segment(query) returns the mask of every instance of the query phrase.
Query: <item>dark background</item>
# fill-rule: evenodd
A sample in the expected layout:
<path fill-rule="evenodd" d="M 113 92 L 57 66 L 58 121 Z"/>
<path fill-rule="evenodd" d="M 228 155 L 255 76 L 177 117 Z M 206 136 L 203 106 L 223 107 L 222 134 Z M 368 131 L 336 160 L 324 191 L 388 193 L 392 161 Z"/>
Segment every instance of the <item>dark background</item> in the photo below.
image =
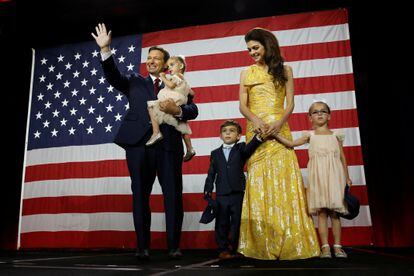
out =
<path fill-rule="evenodd" d="M 223 0 L 195 1 L 142 1 L 124 0 L 8 1 L 0 0 L 0 41 L 1 69 L 0 98 L 2 151 L 2 166 L 0 202 L 0 249 L 15 249 L 18 223 L 28 100 L 30 88 L 31 48 L 53 47 L 62 44 L 92 40 L 90 34 L 97 22 L 105 22 L 116 36 L 129 35 L 188 26 L 295 13 L 340 8 L 348 8 L 356 92 L 365 169 L 374 231 L 374 245 L 388 247 L 414 247 L 414 187 L 413 136 L 410 132 L 414 126 L 413 114 L 414 100 L 411 84 L 413 47 L 410 41 L 412 34 L 408 4 L 401 1 L 375 1 L 370 4 L 366 1 L 254 0 L 227 1 Z"/>

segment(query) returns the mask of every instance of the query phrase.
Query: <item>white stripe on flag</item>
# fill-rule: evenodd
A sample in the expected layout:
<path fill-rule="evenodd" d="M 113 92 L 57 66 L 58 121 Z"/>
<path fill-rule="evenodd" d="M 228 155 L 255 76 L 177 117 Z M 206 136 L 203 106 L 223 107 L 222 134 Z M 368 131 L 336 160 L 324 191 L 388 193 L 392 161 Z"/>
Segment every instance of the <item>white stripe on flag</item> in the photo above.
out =
<path fill-rule="evenodd" d="M 108 144 L 103 144 L 83 146 L 78 146 L 58 147 L 42 149 L 34 149 L 30 150 L 26 153 L 27 159 L 26 165 L 29 166 L 53 163 L 72 162 L 84 162 L 100 160 L 114 160 L 125 159 L 125 151 L 120 147 L 113 143 L 106 143 Z"/>
<path fill-rule="evenodd" d="M 244 40 L 244 35 L 236 35 L 238 36 L 221 37 L 217 38 L 194 40 L 176 43 L 161 44 L 160 46 L 168 50 L 171 55 L 177 55 L 194 56 L 216 54 L 233 52 L 246 51 L 246 44 Z M 286 30 L 273 32 L 276 36 L 281 47 L 315 43 L 322 43 L 347 40 L 349 39 L 348 24 L 340 24 L 338 25 L 333 25 Z M 142 48 L 141 58 L 141 62 L 145 62 L 147 58 L 149 47 Z"/>
<path fill-rule="evenodd" d="M 350 56 L 342 57 L 319 59 L 305 60 L 290 62 L 286 62 L 286 64 L 290 65 L 292 68 L 294 78 L 303 78 L 310 77 L 327 76 L 352 73 L 352 60 Z M 221 69 L 204 70 L 187 72 L 185 75 L 186 79 L 191 87 L 195 88 L 200 87 L 207 87 L 224 85 L 237 84 L 240 82 L 240 77 L 241 71 L 248 67 L 244 66 L 242 67 L 236 67 Z"/>
<path fill-rule="evenodd" d="M 323 98 L 327 101 L 331 108 L 331 110 L 341 110 L 354 109 L 356 108 L 355 93 L 354 91 L 347 91 L 343 92 L 299 95 L 295 96 L 295 107 L 293 113 L 307 113 L 310 105 L 312 104 L 313 100 Z M 220 102 L 197 104 L 199 111 L 199 116 L 193 121 L 224 120 L 230 118 L 243 118 L 239 110 L 239 101 L 228 101 L 226 102 Z"/>
<path fill-rule="evenodd" d="M 121 160 L 125 159 L 125 151 L 120 147 L 112 143 L 111 144 L 107 144 L 84 146 L 77 146 L 31 150 L 27 152 L 27 166 L 55 163 L 74 162 L 84 162 L 106 160 Z M 217 137 L 201 138 L 196 138 L 192 139 L 192 143 L 197 152 L 197 156 L 201 156 L 210 155 L 211 151 L 220 146 L 222 142 L 218 136 Z M 357 146 L 361 145 L 360 138 L 359 128 L 355 127 L 356 128 L 343 128 L 345 136 L 344 146 Z M 292 131 L 293 138 L 298 138 L 302 135 L 302 131 Z M 304 146 L 298 147 L 298 149 L 304 149 L 308 147 L 305 144 Z M 241 141 L 245 141 L 245 136 L 242 136 Z"/>
<path fill-rule="evenodd" d="M 22 233 L 45 231 L 99 231 L 103 230 L 108 231 L 134 231 L 133 221 L 131 213 L 93 213 L 89 214 L 75 213 L 65 213 L 63 214 L 52 214 L 30 215 L 22 217 Z M 185 212 L 183 222 L 182 231 L 212 231 L 214 228 L 214 223 L 204 224 L 199 223 L 202 212 Z M 362 227 L 372 225 L 369 213 L 369 206 L 365 205 L 360 207 L 360 214 L 353 220 L 342 220 L 342 227 L 353 227 L 357 226 Z M 165 232 L 165 213 L 151 213 L 151 231 L 160 232 Z M 317 223 L 314 224 L 317 228 Z"/>
<path fill-rule="evenodd" d="M 372 226 L 371 218 L 370 213 L 370 209 L 368 205 L 362 205 L 364 206 L 360 206 L 360 211 L 358 216 L 352 220 L 342 219 L 341 217 L 341 226 L 344 227 L 357 227 Z M 318 224 L 317 217 L 313 215 L 313 219 L 315 227 L 318 227 Z M 328 226 L 331 227 L 331 220 L 328 220 Z"/>
<path fill-rule="evenodd" d="M 107 177 L 103 178 L 79 179 L 50 180 L 42 181 L 36 181 L 25 184 L 24 199 L 47 197 L 74 196 L 118 195 L 127 195 L 131 194 L 131 181 L 129 177 Z M 207 175 L 206 174 L 191 174 L 183 175 L 183 193 L 203 193 L 205 180 Z M 364 167 L 360 165 L 355 166 L 349 166 L 348 170 L 354 186 L 365 185 Z M 161 195 L 162 191 L 157 178 L 153 185 L 152 194 L 155 195 Z M 304 179 L 307 178 L 307 168 L 300 170 Z"/>
<path fill-rule="evenodd" d="M 211 151 L 217 148 L 222 144 L 222 140 L 218 137 L 214 137 L 212 138 L 202 138 L 192 139 L 192 143 L 197 152 L 197 156 L 201 156 L 210 155 Z M 356 128 L 343 128 L 344 134 L 345 132 L 345 137 L 344 146 L 358 146 L 361 144 L 360 139 L 359 128 L 355 127 Z M 292 134 L 294 140 L 302 136 L 302 131 L 294 131 Z M 298 149 L 308 149 L 308 144 L 295 148 Z M 242 136 L 240 141 L 245 141 L 245 136 Z"/>
<path fill-rule="evenodd" d="M 134 231 L 132 213 L 111 213 L 92 213 L 88 214 L 78 213 L 48 214 L 22 216 L 22 233 L 45 231 L 112 231 Z M 202 212 L 185 212 L 184 217 L 182 231 L 210 231 L 214 229 L 214 223 L 206 224 L 200 224 L 199 222 Z M 151 218 L 151 231 L 162 232 L 166 232 L 165 223 L 165 217 L 164 213 L 152 213 Z"/>

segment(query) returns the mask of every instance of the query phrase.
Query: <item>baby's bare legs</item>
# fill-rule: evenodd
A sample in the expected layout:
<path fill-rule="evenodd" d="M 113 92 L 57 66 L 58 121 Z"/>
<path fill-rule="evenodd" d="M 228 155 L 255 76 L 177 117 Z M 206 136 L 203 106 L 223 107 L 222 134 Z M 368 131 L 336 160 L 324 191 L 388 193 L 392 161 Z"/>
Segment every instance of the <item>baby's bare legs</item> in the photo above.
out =
<path fill-rule="evenodd" d="M 156 143 L 162 139 L 163 139 L 163 136 L 160 131 L 159 125 L 156 119 L 153 108 L 149 106 L 148 110 L 152 125 L 152 129 L 153 131 L 152 135 L 145 145 L 147 146 L 151 146 Z"/>
<path fill-rule="evenodd" d="M 183 139 L 186 146 L 187 151 L 189 151 L 193 150 L 193 147 L 191 141 L 190 135 L 186 134 L 183 134 Z"/>
<path fill-rule="evenodd" d="M 185 144 L 186 146 L 187 151 L 183 158 L 183 161 L 186 162 L 192 159 L 196 153 L 194 149 L 193 148 L 190 137 L 191 136 L 187 134 L 183 134 L 182 136 Z"/>
<path fill-rule="evenodd" d="M 153 137 L 159 133 L 160 131 L 159 125 L 156 119 L 155 120 L 155 116 L 153 110 L 153 108 L 152 107 L 148 107 L 148 110 L 152 126 L 153 133 L 151 137 Z"/>

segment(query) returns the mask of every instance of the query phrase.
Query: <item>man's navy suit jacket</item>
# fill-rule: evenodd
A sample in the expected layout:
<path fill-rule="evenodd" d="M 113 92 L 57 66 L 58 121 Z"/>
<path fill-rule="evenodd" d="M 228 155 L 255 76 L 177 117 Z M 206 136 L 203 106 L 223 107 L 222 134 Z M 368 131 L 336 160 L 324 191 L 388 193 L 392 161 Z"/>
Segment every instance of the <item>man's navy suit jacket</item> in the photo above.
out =
<path fill-rule="evenodd" d="M 147 106 L 147 101 L 153 100 L 157 99 L 154 91 L 153 82 L 150 76 L 146 77 L 139 75 L 135 75 L 125 76 L 121 75 L 116 66 L 112 56 L 102 62 L 104 72 L 108 82 L 127 97 L 129 102 L 129 110 L 124 119 L 115 138 L 114 142 L 122 147 L 129 146 L 140 146 L 145 144 L 151 134 L 151 124 Z M 183 151 L 182 136 L 174 127 L 166 124 L 161 124 L 160 129 L 164 139 L 160 142 L 165 150 L 170 151 Z M 181 106 L 182 112 L 182 116 L 179 120 L 186 121 L 196 118 L 198 114 L 197 106 L 193 103 L 190 97 L 187 104 Z"/>

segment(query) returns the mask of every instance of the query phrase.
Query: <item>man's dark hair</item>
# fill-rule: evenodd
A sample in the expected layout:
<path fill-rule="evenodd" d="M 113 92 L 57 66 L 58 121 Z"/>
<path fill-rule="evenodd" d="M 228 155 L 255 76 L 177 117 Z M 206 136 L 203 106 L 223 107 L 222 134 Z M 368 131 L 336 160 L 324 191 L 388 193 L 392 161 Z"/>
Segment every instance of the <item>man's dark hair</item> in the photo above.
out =
<path fill-rule="evenodd" d="M 238 134 L 241 134 L 242 132 L 242 128 L 241 126 L 237 121 L 233 120 L 226 120 L 220 127 L 220 133 L 224 127 L 231 126 L 235 126 L 237 128 Z"/>
<path fill-rule="evenodd" d="M 149 48 L 148 53 L 154 50 L 157 50 L 162 52 L 164 57 L 163 60 L 164 58 L 164 62 L 165 64 L 170 57 L 170 55 L 168 51 L 161 47 L 157 46 L 153 46 Z"/>

